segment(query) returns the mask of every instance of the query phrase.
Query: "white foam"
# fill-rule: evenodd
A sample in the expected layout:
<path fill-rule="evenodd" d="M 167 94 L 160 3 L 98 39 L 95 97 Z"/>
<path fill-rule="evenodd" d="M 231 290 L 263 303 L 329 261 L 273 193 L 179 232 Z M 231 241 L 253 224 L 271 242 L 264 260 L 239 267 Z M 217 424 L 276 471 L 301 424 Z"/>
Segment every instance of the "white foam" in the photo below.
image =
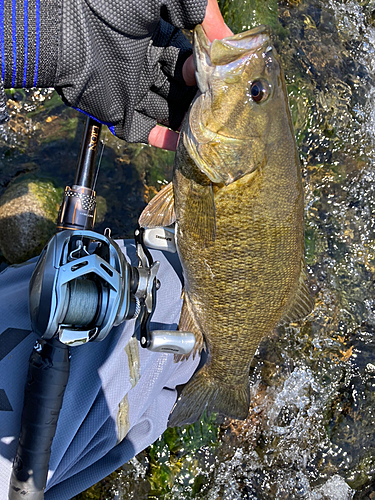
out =
<path fill-rule="evenodd" d="M 342 477 L 338 475 L 335 475 L 328 479 L 326 483 L 314 489 L 311 494 L 308 498 L 310 500 L 351 500 L 354 495 L 354 490 L 352 490 Z"/>

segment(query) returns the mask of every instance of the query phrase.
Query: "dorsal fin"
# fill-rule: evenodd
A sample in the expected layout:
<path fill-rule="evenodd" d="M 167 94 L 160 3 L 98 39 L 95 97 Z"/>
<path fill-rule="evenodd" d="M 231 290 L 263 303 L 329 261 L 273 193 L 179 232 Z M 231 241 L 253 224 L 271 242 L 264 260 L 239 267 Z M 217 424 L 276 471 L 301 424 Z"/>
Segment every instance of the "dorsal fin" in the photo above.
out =
<path fill-rule="evenodd" d="M 171 182 L 156 194 L 142 212 L 139 218 L 139 225 L 142 227 L 146 227 L 150 228 L 155 227 L 164 227 L 172 225 L 176 219 L 174 208 L 174 203 L 173 184 Z"/>
<path fill-rule="evenodd" d="M 299 281 L 294 297 L 289 306 L 285 312 L 280 322 L 281 323 L 288 323 L 305 318 L 311 312 L 314 307 L 314 300 L 311 296 L 306 283 L 307 281 L 307 276 L 304 257 L 301 262 L 301 271 Z"/>

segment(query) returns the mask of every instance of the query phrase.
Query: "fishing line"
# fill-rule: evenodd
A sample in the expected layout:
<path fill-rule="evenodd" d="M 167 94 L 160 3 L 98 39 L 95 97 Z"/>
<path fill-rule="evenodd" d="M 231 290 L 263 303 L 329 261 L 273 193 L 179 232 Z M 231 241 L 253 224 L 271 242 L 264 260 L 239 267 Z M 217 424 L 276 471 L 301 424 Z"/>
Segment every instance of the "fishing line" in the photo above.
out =
<path fill-rule="evenodd" d="M 95 174 L 95 176 L 93 184 L 93 191 L 97 190 L 96 189 L 96 185 L 98 177 L 101 164 L 104 151 L 106 144 L 106 140 L 108 131 L 107 127 L 104 133 L 104 137 L 101 141 L 101 145 L 102 145 L 99 158 L 98 163 Z"/>

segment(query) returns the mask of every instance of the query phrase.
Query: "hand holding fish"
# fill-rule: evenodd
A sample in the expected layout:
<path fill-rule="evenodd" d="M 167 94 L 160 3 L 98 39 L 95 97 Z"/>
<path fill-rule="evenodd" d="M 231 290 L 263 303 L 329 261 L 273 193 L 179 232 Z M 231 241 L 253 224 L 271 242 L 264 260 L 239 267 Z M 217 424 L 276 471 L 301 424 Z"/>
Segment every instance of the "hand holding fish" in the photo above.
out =
<path fill-rule="evenodd" d="M 216 0 L 208 0 L 205 18 L 202 23 L 203 28 L 209 41 L 211 42 L 215 39 L 221 39 L 234 34 L 225 23 L 220 11 Z M 187 85 L 196 85 L 195 69 L 193 55 L 186 60 L 182 71 L 184 79 Z"/>
<path fill-rule="evenodd" d="M 225 23 L 220 11 L 216 0 L 208 0 L 205 17 L 202 26 L 208 38 L 211 42 L 215 39 L 220 39 L 232 35 L 232 32 Z M 148 138 L 149 144 L 161 148 L 174 151 L 176 150 L 179 136 L 178 133 L 168 128 L 158 125 L 156 125 L 151 131 Z M 186 85 L 191 86 L 196 85 L 195 70 L 193 55 L 191 55 L 186 61 L 183 67 L 182 72 Z"/>

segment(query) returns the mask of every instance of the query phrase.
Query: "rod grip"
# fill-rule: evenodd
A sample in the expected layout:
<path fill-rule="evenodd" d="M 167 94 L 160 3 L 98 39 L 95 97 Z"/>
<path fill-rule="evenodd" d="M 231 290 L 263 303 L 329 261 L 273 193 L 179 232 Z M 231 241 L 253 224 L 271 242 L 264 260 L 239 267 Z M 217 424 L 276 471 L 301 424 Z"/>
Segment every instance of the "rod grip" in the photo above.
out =
<path fill-rule="evenodd" d="M 42 500 L 44 496 L 44 491 L 46 484 L 52 443 L 56 430 L 59 414 L 62 406 L 63 398 L 69 375 L 70 361 L 69 348 L 57 339 L 53 338 L 48 340 L 39 340 L 34 348 L 29 361 L 28 377 L 25 388 L 24 403 L 21 421 L 21 428 L 17 451 L 10 480 L 9 500 Z"/>

